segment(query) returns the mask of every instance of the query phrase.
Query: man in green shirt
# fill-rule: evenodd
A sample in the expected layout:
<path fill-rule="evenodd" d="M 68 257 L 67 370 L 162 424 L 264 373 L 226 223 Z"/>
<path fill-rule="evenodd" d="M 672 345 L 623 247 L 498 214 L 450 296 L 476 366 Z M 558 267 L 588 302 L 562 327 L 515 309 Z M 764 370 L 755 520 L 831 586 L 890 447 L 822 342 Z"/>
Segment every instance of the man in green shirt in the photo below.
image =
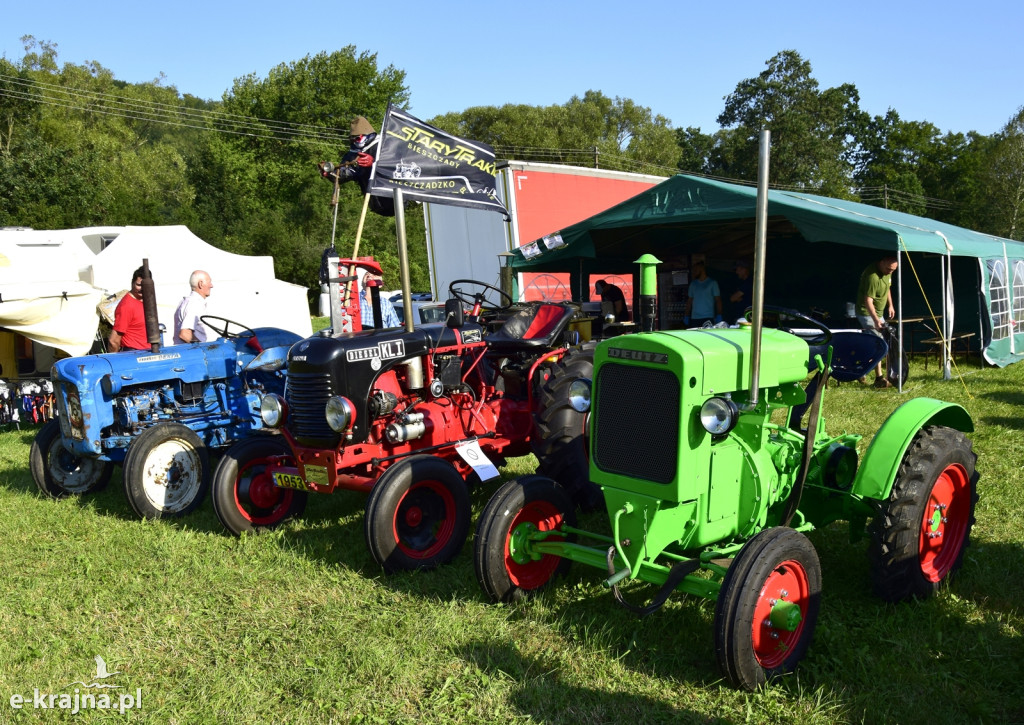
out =
<path fill-rule="evenodd" d="M 887 256 L 865 268 L 860 278 L 857 294 L 857 318 L 862 328 L 881 336 L 880 330 L 885 327 L 885 317 L 894 318 L 895 312 L 891 292 L 891 275 L 897 269 L 898 261 L 896 257 Z M 892 387 L 885 375 L 882 361 L 876 367 L 875 387 Z"/>

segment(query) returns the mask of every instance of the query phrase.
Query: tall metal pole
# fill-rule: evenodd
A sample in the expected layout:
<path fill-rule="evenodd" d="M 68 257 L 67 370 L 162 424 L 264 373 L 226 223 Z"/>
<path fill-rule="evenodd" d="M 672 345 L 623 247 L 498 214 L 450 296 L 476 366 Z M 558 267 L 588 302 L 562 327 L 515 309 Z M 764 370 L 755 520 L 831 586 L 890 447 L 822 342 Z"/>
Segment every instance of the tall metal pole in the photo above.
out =
<path fill-rule="evenodd" d="M 404 206 L 402 190 L 396 187 L 393 191 L 394 197 L 396 228 L 404 313 L 406 331 L 411 333 L 414 329 L 414 323 L 412 309 L 410 272 L 407 248 L 407 242 L 404 213 Z"/>
<path fill-rule="evenodd" d="M 770 130 L 764 129 L 760 133 L 755 229 L 755 248 L 753 278 L 752 323 L 750 389 L 748 408 L 756 407 L 759 395 L 759 375 L 763 318 L 766 242 L 768 177 L 770 153 Z"/>
<path fill-rule="evenodd" d="M 943 287 L 943 319 L 942 328 L 944 333 L 941 337 L 943 341 L 942 345 L 943 361 L 943 380 L 951 380 L 951 361 L 950 357 L 951 347 L 951 337 L 953 330 L 953 318 L 954 310 L 950 307 L 952 294 L 951 265 L 951 258 L 947 255 L 942 257 Z"/>
<path fill-rule="evenodd" d="M 900 258 L 900 251 L 898 248 L 896 256 L 898 262 L 897 273 L 897 317 L 899 353 L 898 359 L 899 371 L 897 378 L 897 389 L 899 393 L 903 393 L 903 376 L 902 372 L 904 364 L 905 349 L 902 301 L 903 297 L 902 286 L 902 275 L 904 266 Z M 909 251 L 905 251 L 904 255 L 909 261 Z"/>

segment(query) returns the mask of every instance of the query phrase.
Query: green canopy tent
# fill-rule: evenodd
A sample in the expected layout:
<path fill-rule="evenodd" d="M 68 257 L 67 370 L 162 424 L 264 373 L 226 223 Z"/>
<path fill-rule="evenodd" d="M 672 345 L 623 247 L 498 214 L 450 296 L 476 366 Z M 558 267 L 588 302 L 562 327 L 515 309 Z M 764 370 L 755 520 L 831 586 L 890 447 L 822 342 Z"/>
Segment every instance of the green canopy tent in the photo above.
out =
<path fill-rule="evenodd" d="M 946 338 L 953 333 L 954 308 L 982 338 L 985 359 L 1001 367 L 1024 357 L 1024 243 L 991 236 L 918 216 L 802 192 L 771 190 L 768 195 L 766 301 L 805 310 L 810 305 L 837 312 L 854 299 L 861 270 L 884 253 L 901 257 L 895 287 L 900 319 L 913 315 L 941 318 Z M 690 254 L 705 254 L 711 270 L 729 269 L 732 261 L 753 254 L 756 187 L 679 174 L 603 212 L 520 247 L 509 262 L 519 272 L 570 272 L 574 299 L 587 298 L 589 274 L 633 271 L 632 262 L 644 253 L 652 253 L 669 266 Z"/>

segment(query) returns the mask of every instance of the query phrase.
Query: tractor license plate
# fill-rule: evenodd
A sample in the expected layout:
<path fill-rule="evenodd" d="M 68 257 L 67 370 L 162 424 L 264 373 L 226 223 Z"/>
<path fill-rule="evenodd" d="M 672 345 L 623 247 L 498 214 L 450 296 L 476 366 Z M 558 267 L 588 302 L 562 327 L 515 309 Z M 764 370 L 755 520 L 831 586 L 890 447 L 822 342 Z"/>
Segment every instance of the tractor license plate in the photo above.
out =
<path fill-rule="evenodd" d="M 273 479 L 276 486 L 283 488 L 287 488 L 299 490 L 312 490 L 310 484 L 315 484 L 323 486 L 329 485 L 327 468 L 323 466 L 309 465 L 305 465 L 306 479 L 298 475 L 278 472 L 273 473 Z"/>
<path fill-rule="evenodd" d="M 304 491 L 309 489 L 302 477 L 294 474 L 279 473 L 275 472 L 273 476 L 274 483 L 277 487 L 300 490 Z"/>

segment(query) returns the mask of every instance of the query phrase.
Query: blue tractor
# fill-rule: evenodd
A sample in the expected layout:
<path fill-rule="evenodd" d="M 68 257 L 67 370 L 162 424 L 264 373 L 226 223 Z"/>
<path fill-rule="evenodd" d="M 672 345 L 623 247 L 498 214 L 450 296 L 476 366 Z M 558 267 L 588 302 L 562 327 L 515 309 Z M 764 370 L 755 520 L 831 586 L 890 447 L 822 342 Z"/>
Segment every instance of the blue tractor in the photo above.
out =
<path fill-rule="evenodd" d="M 115 464 L 122 464 L 124 491 L 135 512 L 143 518 L 182 516 L 194 510 L 202 501 L 210 484 L 209 450 L 223 448 L 262 428 L 259 403 L 268 392 L 283 395 L 288 348 L 302 338 L 294 333 L 275 328 L 251 329 L 221 317 L 205 316 L 202 321 L 219 335 L 217 339 L 143 351 L 126 351 L 59 360 L 51 370 L 59 415 L 40 429 L 31 447 L 30 468 L 37 487 L 51 498 L 97 491 L 108 483 Z"/>

